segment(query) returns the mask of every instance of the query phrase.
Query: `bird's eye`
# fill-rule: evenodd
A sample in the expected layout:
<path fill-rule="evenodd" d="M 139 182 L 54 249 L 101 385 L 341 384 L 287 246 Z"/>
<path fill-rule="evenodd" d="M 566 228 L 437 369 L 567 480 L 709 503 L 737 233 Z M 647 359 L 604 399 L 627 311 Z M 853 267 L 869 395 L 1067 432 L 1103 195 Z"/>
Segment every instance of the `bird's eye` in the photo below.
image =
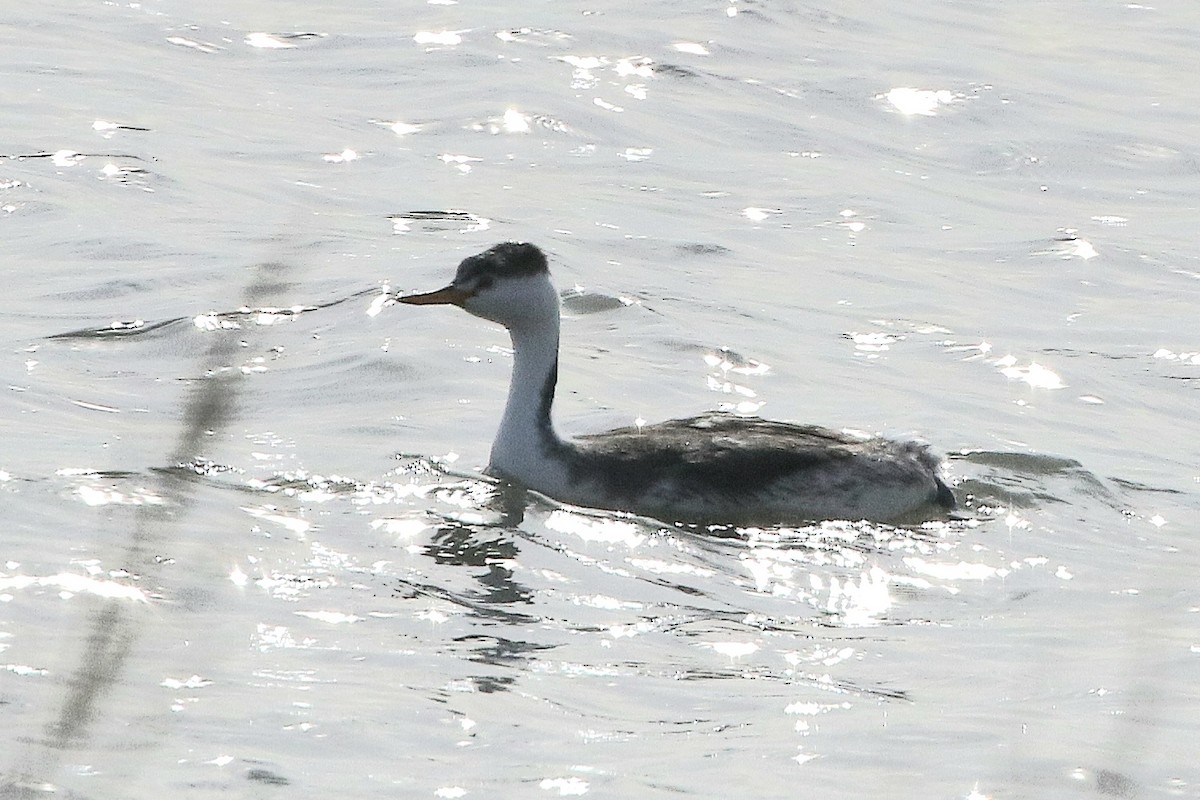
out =
<path fill-rule="evenodd" d="M 477 280 L 475 290 L 476 292 L 488 289 L 494 284 L 494 277 L 490 275 L 483 275 Z"/>

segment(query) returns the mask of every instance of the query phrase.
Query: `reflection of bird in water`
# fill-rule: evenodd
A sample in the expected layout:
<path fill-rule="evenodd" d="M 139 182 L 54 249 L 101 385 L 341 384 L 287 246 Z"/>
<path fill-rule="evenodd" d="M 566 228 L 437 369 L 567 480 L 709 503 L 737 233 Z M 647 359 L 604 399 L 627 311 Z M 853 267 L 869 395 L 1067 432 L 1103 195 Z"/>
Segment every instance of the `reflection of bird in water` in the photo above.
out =
<path fill-rule="evenodd" d="M 515 360 L 505 411 L 491 451 L 488 473 L 571 504 L 639 513 L 666 520 L 760 524 L 831 519 L 897 520 L 955 506 L 953 494 L 938 474 L 938 460 L 921 444 L 876 438 L 863 439 L 816 426 L 796 425 L 713 412 L 690 418 L 562 440 L 553 429 L 551 413 L 557 377 L 560 323 L 559 302 L 543 252 L 533 244 L 508 242 L 461 261 L 452 283 L 441 290 L 399 298 L 410 305 L 454 304 L 476 316 L 502 324 L 511 334 Z"/>

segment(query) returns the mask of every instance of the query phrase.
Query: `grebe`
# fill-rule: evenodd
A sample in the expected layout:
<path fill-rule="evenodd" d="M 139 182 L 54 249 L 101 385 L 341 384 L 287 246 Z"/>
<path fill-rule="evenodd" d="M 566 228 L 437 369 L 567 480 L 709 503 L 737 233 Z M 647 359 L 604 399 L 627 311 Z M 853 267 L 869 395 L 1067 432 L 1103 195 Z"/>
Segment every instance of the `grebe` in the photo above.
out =
<path fill-rule="evenodd" d="M 637 513 L 665 521 L 759 525 L 835 519 L 886 521 L 909 520 L 954 506 L 954 495 L 938 474 L 938 459 L 921 444 L 876 438 L 864 439 L 815 426 L 796 425 L 717 412 L 645 426 L 624 428 L 564 441 L 555 431 L 550 417 L 557 379 L 560 320 L 559 294 L 552 283 L 544 254 L 534 244 L 507 242 L 461 261 L 451 285 L 437 291 L 400 297 L 400 302 L 416 305 L 453 304 L 476 316 L 503 325 L 510 333 L 513 349 L 513 370 L 506 404 L 486 473 L 573 505 Z"/>

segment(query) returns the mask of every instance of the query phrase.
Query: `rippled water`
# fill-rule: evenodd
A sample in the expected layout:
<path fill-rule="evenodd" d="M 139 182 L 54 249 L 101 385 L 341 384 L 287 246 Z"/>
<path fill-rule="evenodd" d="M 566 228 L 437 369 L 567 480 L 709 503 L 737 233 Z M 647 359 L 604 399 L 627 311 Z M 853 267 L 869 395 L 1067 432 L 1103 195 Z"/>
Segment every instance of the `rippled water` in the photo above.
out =
<path fill-rule="evenodd" d="M 808 5 L 784 2 L 519 6 L 461 1 L 420 4 L 51 3 L 10 8 L 0 58 L 6 113 L 0 117 L 0 232 L 8 281 L 4 312 L 6 402 L 0 414 L 0 796 L 862 797 L 1196 796 L 1200 661 L 1200 472 L 1196 407 L 1200 382 L 1200 250 L 1195 239 L 1200 9 L 1190 4 L 1053 3 Z M 717 408 L 925 439 L 941 452 L 970 518 L 907 529 L 838 521 L 799 529 L 699 531 L 513 497 L 480 478 L 511 363 L 503 332 L 454 310 L 386 305 L 381 291 L 438 288 L 462 257 L 508 238 L 545 247 L 566 299 L 557 424 L 569 434 Z"/>

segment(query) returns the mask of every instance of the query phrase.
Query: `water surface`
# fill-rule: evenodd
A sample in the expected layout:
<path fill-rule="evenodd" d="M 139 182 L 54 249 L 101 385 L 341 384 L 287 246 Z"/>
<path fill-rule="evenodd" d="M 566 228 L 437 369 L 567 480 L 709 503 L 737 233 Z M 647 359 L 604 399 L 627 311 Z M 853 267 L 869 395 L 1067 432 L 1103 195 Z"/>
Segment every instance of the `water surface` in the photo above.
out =
<path fill-rule="evenodd" d="M 1195 241 L 1198 92 L 1192 73 L 1200 13 L 1189 3 L 848 4 L 750 3 L 513 6 L 467 1 L 406 6 L 59 2 L 13 9 L 5 25 L 0 209 L 6 268 L 4 406 L 0 414 L 0 796 L 796 797 L 1194 796 L 1198 790 L 1200 483 L 1194 417 L 1200 377 L 1200 252 Z M 507 238 L 542 244 L 566 299 L 557 425 L 569 434 L 717 409 L 925 439 L 941 452 L 971 519 L 902 530 L 856 522 L 712 533 L 499 496 L 479 475 L 502 404 L 510 357 L 503 331 L 451 309 L 377 308 L 380 292 L 439 288 L 461 258 Z"/>

